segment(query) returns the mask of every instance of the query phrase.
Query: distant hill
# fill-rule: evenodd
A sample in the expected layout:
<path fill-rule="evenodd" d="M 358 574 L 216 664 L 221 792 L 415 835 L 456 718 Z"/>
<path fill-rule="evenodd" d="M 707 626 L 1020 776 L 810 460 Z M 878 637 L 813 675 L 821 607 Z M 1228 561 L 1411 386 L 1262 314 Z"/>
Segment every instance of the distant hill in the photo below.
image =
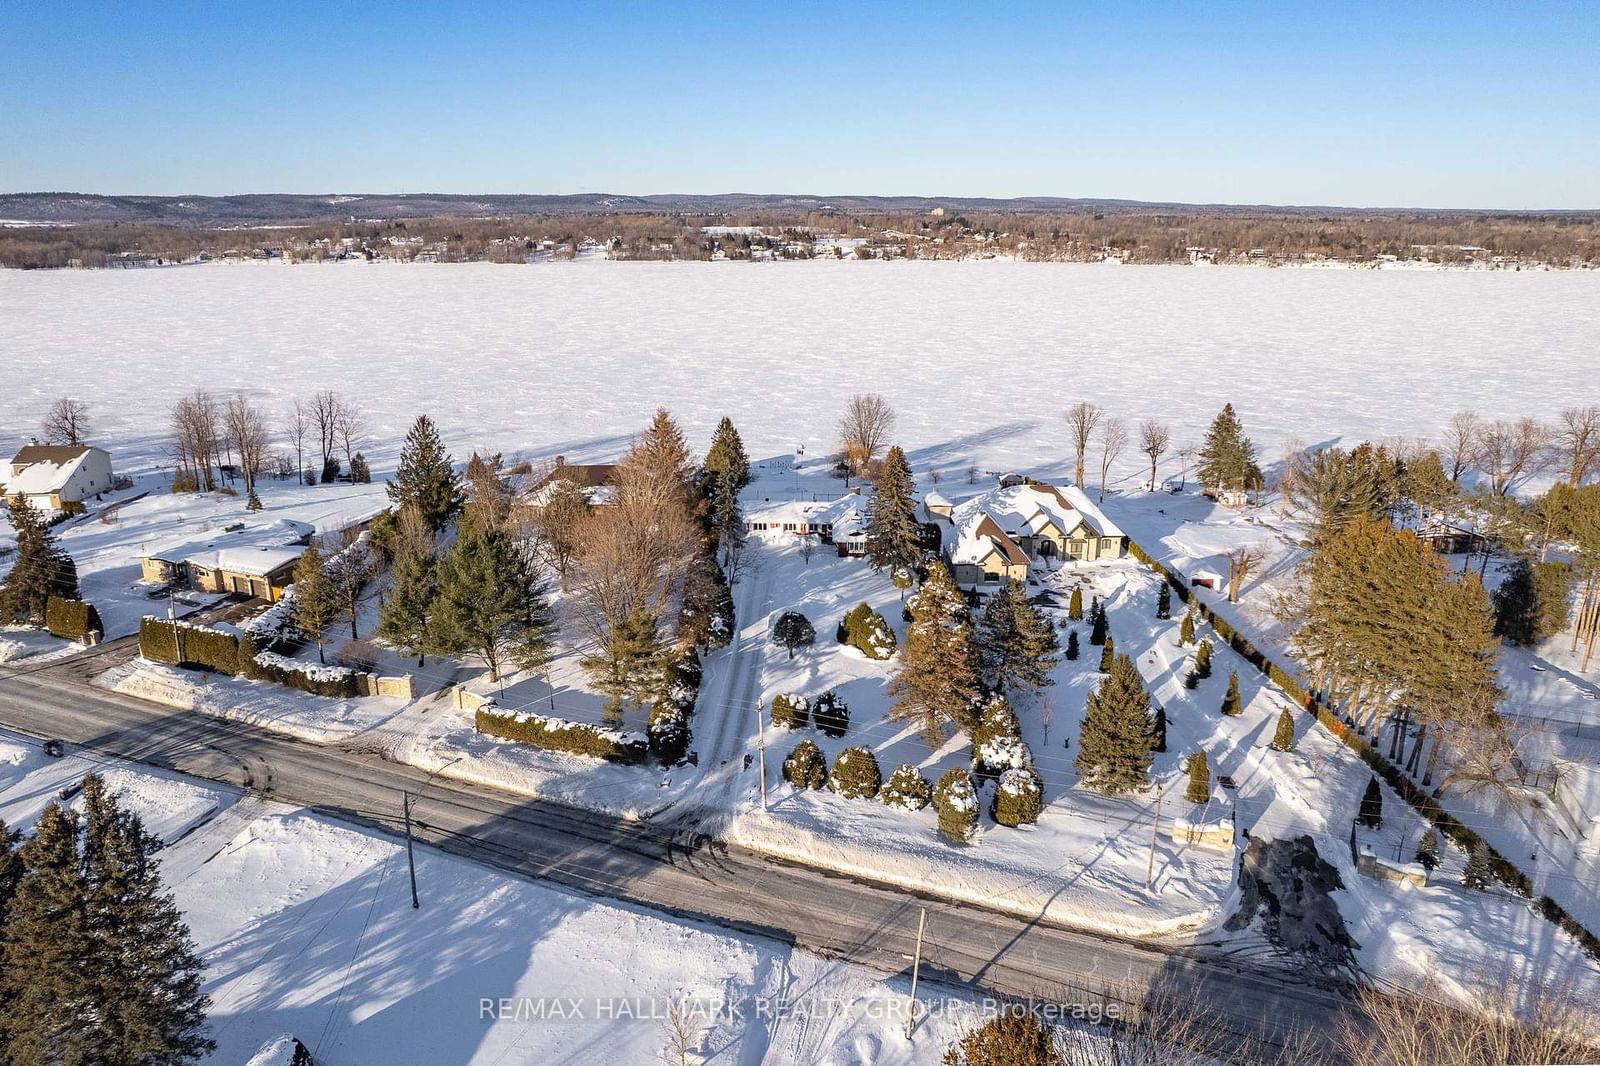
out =
<path fill-rule="evenodd" d="M 687 212 L 695 214 L 760 211 L 923 212 L 940 207 L 950 212 L 994 212 L 1059 213 L 1092 211 L 1110 214 L 1156 212 L 1204 216 L 1277 215 L 1425 214 L 1440 217 L 1458 217 L 1482 214 L 1528 214 L 1532 212 L 1479 212 L 1452 210 L 1342 208 L 1338 207 L 1159 203 L 1130 200 L 1055 197 L 987 198 L 972 197 L 748 194 L 744 193 L 636 195 L 593 193 L 562 195 L 513 194 L 469 195 L 414 193 L 309 195 L 264 193 L 227 196 L 128 196 L 45 192 L 37 193 L 0 193 L 0 222 L 93 224 L 110 223 L 216 226 L 366 219 L 499 216 L 553 213 L 588 214 Z M 1596 212 L 1549 212 L 1567 216 L 1594 216 Z"/>

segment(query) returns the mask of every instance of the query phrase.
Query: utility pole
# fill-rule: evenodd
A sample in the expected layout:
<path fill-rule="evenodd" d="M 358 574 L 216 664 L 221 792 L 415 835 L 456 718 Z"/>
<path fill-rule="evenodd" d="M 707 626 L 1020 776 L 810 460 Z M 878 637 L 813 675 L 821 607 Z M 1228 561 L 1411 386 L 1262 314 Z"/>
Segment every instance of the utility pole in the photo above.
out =
<path fill-rule="evenodd" d="M 926 908 L 922 907 L 920 911 L 916 945 L 913 966 L 910 997 L 910 1013 L 906 1026 L 906 1036 L 909 1040 L 914 1030 L 917 1016 L 917 986 L 920 967 L 920 959 L 927 915 Z"/>
<path fill-rule="evenodd" d="M 761 799 L 761 805 L 764 813 L 767 809 L 767 798 L 764 729 L 761 704 L 759 700 L 754 705 L 758 728 L 759 780 Z"/>
<path fill-rule="evenodd" d="M 1160 812 L 1162 799 L 1162 794 L 1158 786 L 1158 794 L 1152 826 L 1152 833 L 1147 870 L 1147 881 L 1146 886 L 1147 892 L 1153 886 L 1153 871 L 1157 838 L 1158 838 Z"/>
<path fill-rule="evenodd" d="M 403 810 L 411 893 L 413 909 L 420 909 L 417 887 L 411 827 L 411 798 L 409 792 L 403 792 Z"/>

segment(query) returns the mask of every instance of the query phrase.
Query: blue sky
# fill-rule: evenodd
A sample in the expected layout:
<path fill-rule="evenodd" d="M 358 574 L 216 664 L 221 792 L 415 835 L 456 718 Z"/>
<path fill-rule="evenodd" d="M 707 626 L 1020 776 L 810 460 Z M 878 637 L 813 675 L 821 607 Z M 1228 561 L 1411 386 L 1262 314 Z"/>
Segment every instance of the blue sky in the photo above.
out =
<path fill-rule="evenodd" d="M 0 8 L 0 189 L 163 194 L 253 192 L 748 192 L 1091 196 L 1200 202 L 1600 209 L 1600 3 L 1267 3 L 763 4 L 229 3 L 84 3 L 7 0 Z"/>

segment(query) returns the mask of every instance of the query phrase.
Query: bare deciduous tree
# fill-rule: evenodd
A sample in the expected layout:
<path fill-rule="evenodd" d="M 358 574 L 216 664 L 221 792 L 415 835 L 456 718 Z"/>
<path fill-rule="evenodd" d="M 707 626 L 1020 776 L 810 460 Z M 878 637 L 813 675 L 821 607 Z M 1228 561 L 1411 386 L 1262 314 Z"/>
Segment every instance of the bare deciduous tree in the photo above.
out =
<path fill-rule="evenodd" d="M 1156 488 L 1157 469 L 1160 458 L 1170 447 L 1170 431 L 1166 424 L 1153 420 L 1146 420 L 1141 423 L 1140 432 L 1140 449 L 1150 460 L 1150 470 L 1149 491 L 1154 492 Z"/>
<path fill-rule="evenodd" d="M 582 547 L 581 531 L 590 514 L 588 497 L 581 488 L 568 479 L 558 479 L 545 486 L 542 497 L 528 508 L 529 523 L 537 536 L 539 545 L 550 564 L 556 571 L 562 593 L 568 591 L 570 573 Z"/>
<path fill-rule="evenodd" d="M 174 450 L 180 473 L 189 475 L 196 491 L 212 491 L 216 486 L 215 469 L 220 464 L 222 439 L 218 406 L 214 398 L 204 389 L 198 389 L 177 401 L 170 416 L 175 442 Z"/>
<path fill-rule="evenodd" d="M 337 409 L 334 428 L 339 445 L 345 456 L 345 470 L 354 473 L 353 459 L 355 454 L 360 451 L 367 441 L 366 420 L 360 409 L 351 402 L 340 398 L 337 402 Z"/>
<path fill-rule="evenodd" d="M 1118 417 L 1104 419 L 1101 428 L 1100 439 L 1101 449 L 1099 494 L 1099 499 L 1103 500 L 1110 469 L 1119 458 L 1126 445 L 1128 435 L 1125 421 Z"/>
<path fill-rule="evenodd" d="M 322 473 L 319 480 L 327 481 L 339 435 L 339 426 L 344 405 L 339 396 L 330 390 L 322 390 L 314 394 L 309 404 L 310 421 L 317 435 L 322 463 Z"/>
<path fill-rule="evenodd" d="M 237 454 L 251 509 L 259 510 L 261 505 L 255 489 L 256 474 L 263 468 L 270 439 L 266 423 L 258 409 L 240 391 L 229 398 L 222 411 L 223 427 Z"/>
<path fill-rule="evenodd" d="M 370 580 L 374 577 L 377 569 L 372 553 L 358 531 L 351 529 L 342 534 L 340 551 L 328 560 L 325 569 L 333 599 L 349 617 L 351 640 L 358 640 L 358 618 L 362 594 Z"/>
<path fill-rule="evenodd" d="M 845 460 L 857 477 L 865 476 L 877 454 L 886 445 L 895 420 L 895 415 L 886 400 L 879 394 L 856 394 L 848 403 L 839 426 L 840 439 Z"/>
<path fill-rule="evenodd" d="M 300 399 L 295 398 L 286 414 L 284 425 L 284 435 L 294 442 L 296 480 L 303 485 L 307 477 L 304 460 L 306 436 L 310 428 L 310 419 L 305 406 Z"/>
<path fill-rule="evenodd" d="M 1097 405 L 1081 400 L 1066 411 L 1065 417 L 1073 442 L 1075 458 L 1074 483 L 1081 489 L 1084 484 L 1084 476 L 1087 451 L 1095 429 L 1103 417 L 1103 411 Z"/>
<path fill-rule="evenodd" d="M 1227 553 L 1228 567 L 1228 602 L 1237 602 L 1243 585 L 1249 576 L 1257 570 L 1266 557 L 1265 550 L 1258 546 L 1242 546 Z"/>
<path fill-rule="evenodd" d="M 1463 411 L 1455 414 L 1445 428 L 1440 454 L 1452 483 L 1459 483 L 1460 477 L 1474 466 L 1479 446 L 1480 420 L 1473 411 Z"/>
<path fill-rule="evenodd" d="M 1524 418 L 1512 421 L 1497 421 L 1480 425 L 1477 437 L 1476 464 L 1489 477 L 1491 491 L 1501 496 L 1507 496 L 1548 467 L 1551 430 L 1530 418 Z"/>
<path fill-rule="evenodd" d="M 81 445 L 86 443 L 91 429 L 91 421 L 86 403 L 67 397 L 61 397 L 54 402 L 42 422 L 41 429 L 47 443 L 63 445 Z"/>
<path fill-rule="evenodd" d="M 1560 423 L 1555 432 L 1555 439 L 1567 468 L 1565 476 L 1567 483 L 1575 487 L 1582 485 L 1591 471 L 1600 461 L 1600 406 L 1589 406 L 1581 408 L 1570 408 L 1561 412 Z"/>
<path fill-rule="evenodd" d="M 680 998 L 674 997 L 670 1002 L 662 1020 L 662 1031 L 664 1043 L 662 1059 L 669 1066 L 686 1066 L 700 1060 L 697 1053 L 700 1040 L 700 1028 L 691 1005 Z"/>

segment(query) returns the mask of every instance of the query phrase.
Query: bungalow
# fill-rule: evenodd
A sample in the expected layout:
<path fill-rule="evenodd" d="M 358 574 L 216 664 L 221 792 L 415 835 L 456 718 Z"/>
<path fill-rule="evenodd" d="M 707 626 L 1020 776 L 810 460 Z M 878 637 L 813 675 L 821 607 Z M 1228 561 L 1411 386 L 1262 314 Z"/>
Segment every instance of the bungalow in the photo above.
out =
<path fill-rule="evenodd" d="M 113 489 L 113 477 L 109 454 L 103 449 L 88 445 L 41 445 L 35 442 L 22 447 L 11 460 L 4 490 L 6 499 L 20 497 L 39 510 L 53 512 L 79 509 L 84 500 Z"/>
<path fill-rule="evenodd" d="M 284 520 L 257 527 L 229 526 L 206 537 L 149 553 L 141 562 L 142 578 L 146 583 L 187 588 L 209 593 L 245 595 L 276 602 L 293 579 L 293 570 L 313 532 L 311 525 Z"/>
<path fill-rule="evenodd" d="M 565 457 L 557 455 L 553 469 L 533 487 L 527 501 L 534 507 L 542 506 L 556 483 L 564 481 L 572 483 L 582 491 L 592 505 L 599 506 L 613 502 L 618 466 L 614 464 L 575 465 L 566 463 Z"/>
<path fill-rule="evenodd" d="M 948 562 L 959 585 L 995 584 L 1004 578 L 1025 579 L 1031 563 L 1059 558 L 1086 561 L 1121 558 L 1127 549 L 1127 538 L 1078 487 L 1029 482 L 1002 486 L 953 508 L 943 530 Z M 928 506 L 930 516 L 938 513 Z"/>
<path fill-rule="evenodd" d="M 815 536 L 820 542 L 837 546 L 840 555 L 863 555 L 866 549 L 867 512 L 865 499 L 857 493 L 851 493 L 832 501 L 790 501 L 770 503 L 750 508 L 745 515 L 746 533 L 783 534 L 802 537 Z"/>

